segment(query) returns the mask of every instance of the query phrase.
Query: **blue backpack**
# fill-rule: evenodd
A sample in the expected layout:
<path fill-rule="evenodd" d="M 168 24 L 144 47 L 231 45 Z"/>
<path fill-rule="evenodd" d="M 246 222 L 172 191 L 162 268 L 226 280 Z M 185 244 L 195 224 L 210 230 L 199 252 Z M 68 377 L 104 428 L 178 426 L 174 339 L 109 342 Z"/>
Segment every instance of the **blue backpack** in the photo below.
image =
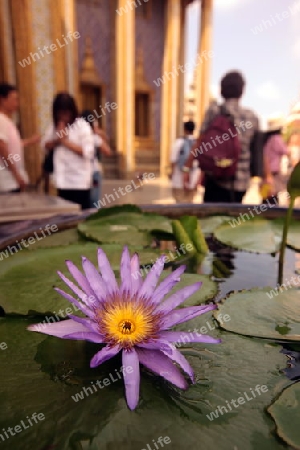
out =
<path fill-rule="evenodd" d="M 179 158 L 178 156 L 177 164 L 180 170 L 182 170 L 189 156 L 190 152 L 194 145 L 195 141 L 194 139 L 186 138 L 188 137 L 183 137 L 184 142 L 183 143 L 179 153 Z"/>

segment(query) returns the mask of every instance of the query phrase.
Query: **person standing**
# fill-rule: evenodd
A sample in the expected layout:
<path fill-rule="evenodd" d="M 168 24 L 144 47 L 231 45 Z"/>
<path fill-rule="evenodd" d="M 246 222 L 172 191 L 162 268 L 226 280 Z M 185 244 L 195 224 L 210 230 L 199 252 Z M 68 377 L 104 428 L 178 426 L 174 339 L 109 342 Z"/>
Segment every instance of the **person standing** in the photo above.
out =
<path fill-rule="evenodd" d="M 189 172 L 192 167 L 194 159 L 196 158 L 197 148 L 201 142 L 201 135 L 207 131 L 214 120 L 225 113 L 232 119 L 232 124 L 236 129 L 235 137 L 237 136 L 240 148 L 240 152 L 235 173 L 231 179 L 218 179 L 214 178 L 208 174 L 204 174 L 204 185 L 205 189 L 204 202 L 217 203 L 241 203 L 250 183 L 251 176 L 259 176 L 263 174 L 262 148 L 260 140 L 259 123 L 258 119 L 254 112 L 241 106 L 240 101 L 244 91 L 245 83 L 243 75 L 237 71 L 231 71 L 224 75 L 221 81 L 221 94 L 224 100 L 223 104 L 219 105 L 216 101 L 211 104 L 206 112 L 201 128 L 199 138 L 195 146 L 192 150 L 183 170 L 185 171 L 185 184 L 189 179 Z M 224 134 L 229 134 L 227 129 L 227 133 L 217 136 L 213 144 L 214 146 L 221 145 Z M 199 164 L 201 169 L 201 154 L 199 157 Z M 226 139 L 226 145 L 228 145 L 228 136 Z"/>
<path fill-rule="evenodd" d="M 23 148 L 37 143 L 41 140 L 39 135 L 35 135 L 30 138 L 22 140 L 19 132 L 12 119 L 12 115 L 19 109 L 19 99 L 16 86 L 3 82 L 0 86 L 0 193 L 17 193 L 24 191 L 29 181 L 25 166 L 24 155 Z"/>
<path fill-rule="evenodd" d="M 281 164 L 283 156 L 290 156 L 290 152 L 282 137 L 282 130 L 284 125 L 284 121 L 282 117 L 274 117 L 268 119 L 267 131 L 265 135 L 264 152 L 265 176 L 265 181 L 270 187 L 273 197 L 278 198 L 278 193 L 282 191 L 286 190 L 286 182 L 282 173 Z"/>
<path fill-rule="evenodd" d="M 103 169 L 101 161 L 102 159 L 102 154 L 107 156 L 111 156 L 112 152 L 110 147 L 108 143 L 108 138 L 104 131 L 100 129 L 93 114 L 91 110 L 84 110 L 81 115 L 86 121 L 90 126 L 92 130 L 94 142 L 94 147 L 95 151 L 92 163 L 93 165 L 92 181 L 92 185 L 90 195 L 90 208 L 98 207 L 98 202 L 101 196 L 102 189 Z"/>
<path fill-rule="evenodd" d="M 79 204 L 82 209 L 88 209 L 90 205 L 90 194 L 92 174 L 92 163 L 94 152 L 94 143 L 92 131 L 90 127 L 83 118 L 78 118 L 78 110 L 74 98 L 67 92 L 61 92 L 56 95 L 53 102 L 52 112 L 53 118 L 53 123 L 48 127 L 42 140 L 43 146 L 48 152 L 54 149 L 53 158 L 53 179 L 59 196 L 64 199 Z"/>
<path fill-rule="evenodd" d="M 290 152 L 290 156 L 291 168 L 294 168 L 297 163 L 299 162 L 300 158 L 300 134 L 296 132 L 292 133 L 288 141 L 288 148 Z"/>
<path fill-rule="evenodd" d="M 184 187 L 184 175 L 183 168 L 188 158 L 195 141 L 193 135 L 195 128 L 195 123 L 191 120 L 184 123 L 184 136 L 179 138 L 175 141 L 171 151 L 171 162 L 172 172 L 171 176 L 172 194 L 177 204 L 178 203 L 193 203 L 193 199 L 197 189 L 197 185 L 199 178 L 199 170 L 197 161 L 194 161 L 193 168 L 188 186 Z"/>

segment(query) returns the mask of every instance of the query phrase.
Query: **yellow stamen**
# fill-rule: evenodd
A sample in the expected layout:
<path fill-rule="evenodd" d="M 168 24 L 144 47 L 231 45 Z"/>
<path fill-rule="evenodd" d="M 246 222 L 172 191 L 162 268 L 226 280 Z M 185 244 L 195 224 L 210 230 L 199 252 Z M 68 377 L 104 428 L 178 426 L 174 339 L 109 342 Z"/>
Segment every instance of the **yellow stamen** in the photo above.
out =
<path fill-rule="evenodd" d="M 157 322 L 158 316 L 153 313 L 153 307 L 144 303 L 128 302 L 124 303 L 120 301 L 116 301 L 106 307 L 104 311 L 99 312 L 98 321 L 102 333 L 104 333 L 109 341 L 122 345 L 124 347 L 131 347 L 154 336 L 157 329 Z"/>

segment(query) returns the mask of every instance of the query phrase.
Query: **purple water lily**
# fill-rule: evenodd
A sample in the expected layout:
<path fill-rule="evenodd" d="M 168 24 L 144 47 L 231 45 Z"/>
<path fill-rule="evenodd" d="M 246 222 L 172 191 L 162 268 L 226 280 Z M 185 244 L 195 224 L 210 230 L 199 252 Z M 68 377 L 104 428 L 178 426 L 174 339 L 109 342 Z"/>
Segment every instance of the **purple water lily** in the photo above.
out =
<path fill-rule="evenodd" d="M 182 389 L 187 389 L 188 383 L 178 367 L 179 365 L 194 383 L 194 374 L 192 368 L 188 362 L 172 343 L 183 342 L 219 343 L 220 340 L 204 335 L 174 331 L 169 331 L 172 327 L 216 308 L 214 304 L 175 309 L 200 288 L 202 283 L 198 282 L 183 288 L 165 299 L 166 296 L 176 284 L 185 270 L 185 266 L 181 266 L 169 275 L 157 286 L 158 281 L 164 266 L 164 255 L 158 258 L 145 279 L 139 275 L 140 262 L 137 253 L 131 259 L 127 246 L 122 252 L 120 272 L 121 282 L 119 287 L 106 255 L 102 249 L 98 249 L 98 262 L 100 273 L 88 259 L 83 256 L 82 263 L 84 274 L 70 261 L 65 262 L 77 285 L 58 271 L 59 276 L 74 293 L 76 298 L 58 288 L 54 289 L 84 313 L 87 317 L 81 318 L 70 314 L 69 319 L 55 323 L 30 325 L 27 329 L 66 339 L 84 340 L 107 345 L 94 355 L 90 363 L 91 368 L 96 367 L 122 351 L 122 365 L 134 369 L 124 379 L 128 407 L 132 410 L 136 408 L 139 398 L 140 373 L 139 363 Z"/>

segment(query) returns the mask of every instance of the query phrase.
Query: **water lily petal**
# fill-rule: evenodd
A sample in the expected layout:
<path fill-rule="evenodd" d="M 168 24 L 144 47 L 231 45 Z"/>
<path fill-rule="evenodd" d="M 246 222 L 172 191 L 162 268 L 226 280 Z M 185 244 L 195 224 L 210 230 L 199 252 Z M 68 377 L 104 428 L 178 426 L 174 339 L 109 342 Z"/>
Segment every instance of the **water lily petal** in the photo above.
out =
<path fill-rule="evenodd" d="M 80 323 L 86 326 L 90 331 L 95 332 L 101 335 L 101 334 L 99 331 L 99 327 L 97 323 L 92 320 L 88 319 L 89 318 L 84 318 L 73 315 L 69 315 L 68 317 L 76 322 Z"/>
<path fill-rule="evenodd" d="M 168 313 L 174 309 L 182 303 L 193 294 L 201 288 L 202 282 L 197 282 L 192 285 L 187 286 L 181 289 L 172 295 L 161 304 L 160 304 L 156 310 L 156 312 L 159 312 Z"/>
<path fill-rule="evenodd" d="M 131 294 L 132 281 L 131 270 L 131 264 L 129 251 L 127 246 L 125 246 L 122 253 L 120 267 L 120 272 L 121 282 L 120 291 L 124 293 Z"/>
<path fill-rule="evenodd" d="M 155 303 L 159 303 L 173 288 L 180 280 L 180 276 L 182 275 L 186 268 L 186 266 L 181 266 L 169 275 L 158 285 L 153 294 L 152 298 L 152 302 Z"/>
<path fill-rule="evenodd" d="M 181 389 L 188 389 L 188 384 L 186 380 L 178 368 L 172 362 L 169 358 L 159 351 L 142 349 L 136 348 L 140 363 L 153 372 L 161 376 L 176 386 Z"/>
<path fill-rule="evenodd" d="M 129 351 L 123 350 L 122 355 L 122 363 L 125 368 L 130 367 L 133 369 L 132 372 L 124 374 L 124 379 L 126 398 L 128 406 L 131 410 L 135 409 L 138 403 L 139 399 L 140 375 L 139 361 L 138 354 L 134 348 Z"/>
<path fill-rule="evenodd" d="M 118 286 L 114 272 L 112 269 L 106 254 L 105 253 L 100 247 L 98 250 L 98 265 L 103 279 L 106 285 L 107 290 L 112 294 L 118 291 Z"/>
<path fill-rule="evenodd" d="M 80 332 L 89 332 L 89 329 L 82 324 L 75 322 L 71 319 L 66 319 L 68 320 L 63 320 L 58 322 L 50 323 L 41 323 L 30 325 L 27 329 L 31 331 L 40 332 L 48 335 L 55 336 L 60 338 L 64 338 L 68 334 Z"/>
<path fill-rule="evenodd" d="M 90 286 L 90 285 L 87 279 L 76 266 L 71 261 L 67 260 L 66 263 L 68 269 L 70 273 L 81 288 L 87 295 L 89 297 L 91 297 L 95 294 Z"/>
<path fill-rule="evenodd" d="M 153 339 L 143 343 L 136 344 L 138 348 L 143 348 L 149 350 L 158 350 L 162 351 L 162 347 L 164 350 L 164 352 L 165 354 L 169 352 L 171 353 L 168 343 L 165 344 L 165 345 L 160 341 L 156 339 Z"/>
<path fill-rule="evenodd" d="M 156 341 L 159 347 L 159 350 L 163 353 L 169 358 L 175 362 L 180 365 L 184 372 L 188 374 L 192 381 L 194 381 L 194 373 L 192 368 L 184 356 L 178 351 L 174 345 L 168 342 L 163 340 L 157 339 Z"/>
<path fill-rule="evenodd" d="M 165 255 L 161 255 L 156 261 L 147 275 L 140 289 L 138 294 L 141 298 L 143 297 L 148 298 L 152 297 L 154 291 L 160 276 L 164 268 Z"/>
<path fill-rule="evenodd" d="M 121 348 L 119 345 L 115 345 L 117 346 L 107 346 L 102 349 L 94 355 L 94 356 L 90 362 L 90 368 L 94 368 L 98 366 L 104 362 L 110 359 L 120 352 Z"/>
<path fill-rule="evenodd" d="M 100 274 L 96 268 L 92 263 L 90 260 L 83 256 L 82 261 L 82 265 L 88 281 L 92 289 L 100 301 L 106 298 L 107 294 L 107 290 L 104 282 Z"/>
<path fill-rule="evenodd" d="M 131 286 L 132 294 L 135 295 L 138 291 L 142 285 L 143 281 L 143 279 L 140 270 L 140 266 L 139 257 L 137 253 L 135 253 L 131 259 Z"/>
<path fill-rule="evenodd" d="M 199 343 L 213 343 L 211 344 L 220 343 L 221 339 L 212 338 L 212 336 L 199 334 L 199 333 L 194 331 L 192 332 L 186 332 L 180 331 L 176 332 L 170 331 L 164 331 L 160 333 L 159 333 L 158 337 L 167 341 L 170 342 L 178 344 Z"/>
<path fill-rule="evenodd" d="M 175 310 L 164 317 L 161 321 L 161 330 L 165 330 L 172 327 L 177 324 L 193 319 L 193 318 L 215 309 L 218 307 L 213 304 L 209 304 L 211 305 L 197 306 L 189 307 Z"/>
<path fill-rule="evenodd" d="M 65 298 L 71 303 L 73 304 L 80 310 L 89 317 L 92 318 L 94 318 L 94 314 L 93 313 L 87 306 L 73 298 L 72 296 L 59 288 L 55 287 L 54 290 L 55 290 L 61 295 Z"/>
<path fill-rule="evenodd" d="M 81 300 L 88 306 L 90 306 L 90 302 L 88 296 L 76 285 L 70 280 L 62 273 L 59 270 L 57 273 L 64 282 L 80 299 Z"/>
<path fill-rule="evenodd" d="M 84 340 L 96 343 L 103 343 L 103 339 L 99 334 L 91 332 L 81 332 L 72 333 L 64 336 L 65 339 L 80 340 Z"/>

